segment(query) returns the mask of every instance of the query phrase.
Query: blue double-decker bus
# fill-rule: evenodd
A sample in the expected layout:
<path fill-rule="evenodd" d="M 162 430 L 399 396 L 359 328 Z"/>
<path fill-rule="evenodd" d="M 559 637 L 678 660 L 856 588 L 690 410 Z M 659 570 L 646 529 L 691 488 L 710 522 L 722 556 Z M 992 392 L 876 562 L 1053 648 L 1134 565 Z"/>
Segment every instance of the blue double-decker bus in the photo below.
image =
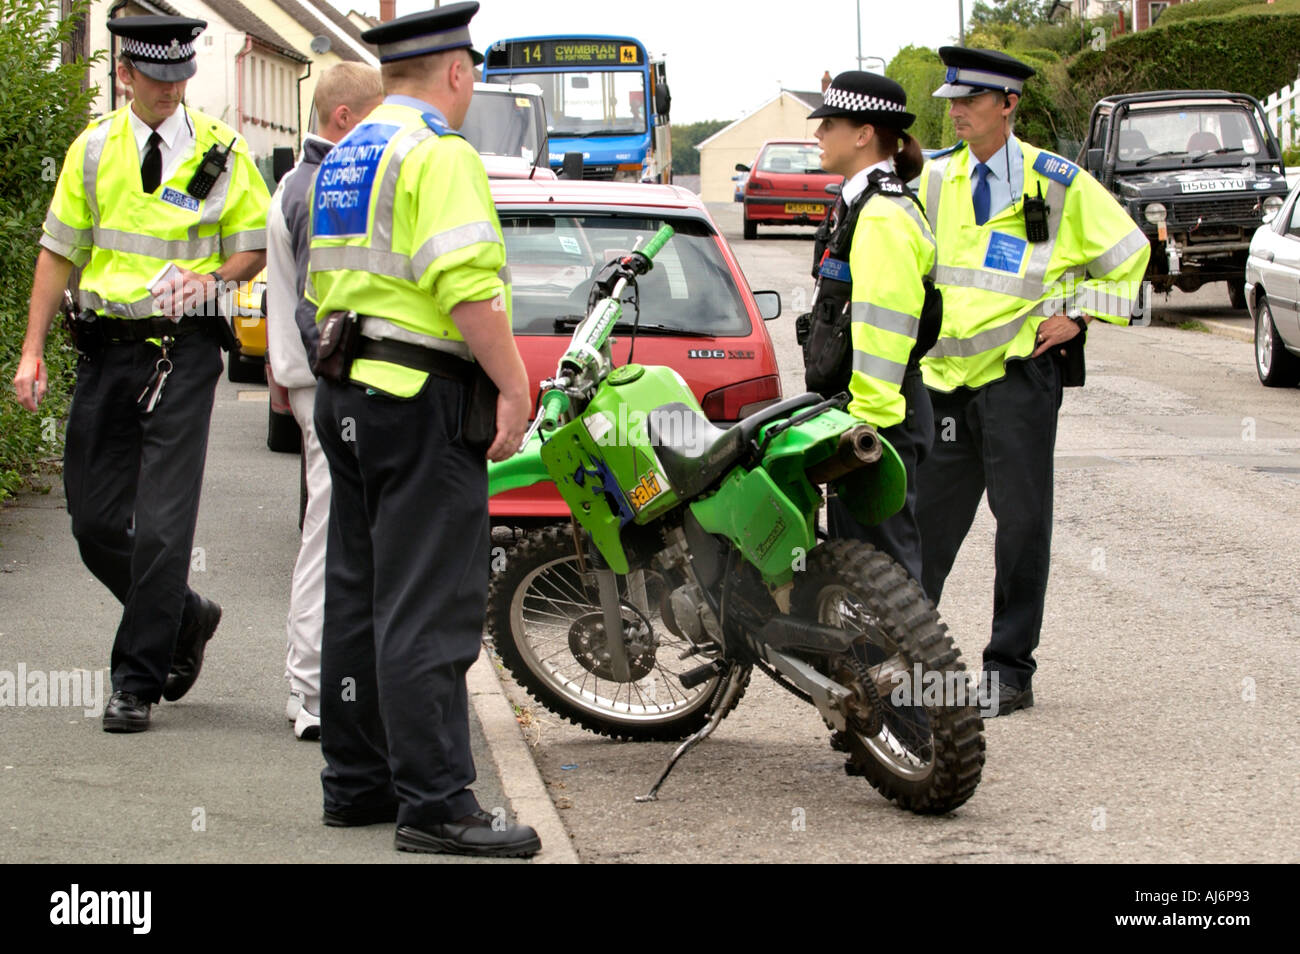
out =
<path fill-rule="evenodd" d="M 487 83 L 529 83 L 541 87 L 548 116 L 549 164 L 558 171 L 563 166 L 565 154 L 581 153 L 583 179 L 666 182 L 671 181 L 670 99 L 663 60 L 651 61 L 642 43 L 630 37 L 576 35 L 523 37 L 498 40 L 487 49 L 482 78 Z"/>

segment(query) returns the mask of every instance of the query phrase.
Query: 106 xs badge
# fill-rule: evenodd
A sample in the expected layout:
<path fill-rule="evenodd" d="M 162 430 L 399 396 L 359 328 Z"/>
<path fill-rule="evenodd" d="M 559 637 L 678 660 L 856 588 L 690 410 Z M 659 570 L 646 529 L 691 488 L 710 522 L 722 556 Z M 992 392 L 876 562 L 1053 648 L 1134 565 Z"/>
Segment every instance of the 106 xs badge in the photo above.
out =
<path fill-rule="evenodd" d="M 687 353 L 688 359 L 729 359 L 752 360 L 755 356 L 755 352 L 751 350 L 698 349 L 689 349 Z"/>

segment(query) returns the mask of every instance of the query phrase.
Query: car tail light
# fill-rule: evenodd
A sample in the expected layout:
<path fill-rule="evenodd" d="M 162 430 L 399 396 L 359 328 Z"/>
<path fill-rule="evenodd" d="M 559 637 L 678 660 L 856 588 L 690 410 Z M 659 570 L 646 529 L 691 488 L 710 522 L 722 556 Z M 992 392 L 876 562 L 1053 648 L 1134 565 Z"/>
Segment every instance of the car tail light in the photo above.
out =
<path fill-rule="evenodd" d="M 747 184 L 748 188 L 756 190 L 762 190 L 771 188 L 771 185 L 764 179 L 758 178 L 751 174 Z"/>
<path fill-rule="evenodd" d="M 781 397 L 780 379 L 774 374 L 726 386 L 707 393 L 701 405 L 706 416 L 711 420 L 736 421 L 779 401 Z"/>

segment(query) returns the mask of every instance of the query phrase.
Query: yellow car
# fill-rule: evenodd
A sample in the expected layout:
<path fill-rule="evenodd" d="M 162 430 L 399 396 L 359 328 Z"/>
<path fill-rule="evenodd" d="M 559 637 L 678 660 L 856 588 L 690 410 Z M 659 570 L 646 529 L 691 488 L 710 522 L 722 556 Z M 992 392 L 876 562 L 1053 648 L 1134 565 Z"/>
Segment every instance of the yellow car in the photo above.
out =
<path fill-rule="evenodd" d="M 251 281 L 239 283 L 238 288 L 228 296 L 226 309 L 238 347 L 228 355 L 227 369 L 230 382 L 251 383 L 264 383 L 266 379 L 265 367 L 267 346 L 266 320 L 264 310 L 264 300 L 267 281 L 266 269 L 262 269 Z"/>

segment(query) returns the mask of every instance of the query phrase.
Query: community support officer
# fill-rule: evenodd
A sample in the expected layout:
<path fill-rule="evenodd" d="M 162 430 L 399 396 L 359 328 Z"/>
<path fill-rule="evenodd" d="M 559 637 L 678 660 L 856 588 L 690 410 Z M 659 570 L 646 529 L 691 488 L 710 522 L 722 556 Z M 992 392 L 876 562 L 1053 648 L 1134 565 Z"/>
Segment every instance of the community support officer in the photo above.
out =
<path fill-rule="evenodd" d="M 900 84 L 876 74 L 851 70 L 838 75 L 824 93 L 823 104 L 809 116 L 822 119 L 815 133 L 820 145 L 822 169 L 846 177 L 821 261 L 814 315 L 850 319 L 851 358 L 848 412 L 877 428 L 898 453 L 907 473 L 907 495 L 902 510 L 879 524 L 865 525 L 856 519 L 844 499 L 832 497 L 828 506 L 828 527 L 832 537 L 863 539 L 887 553 L 919 581 L 921 570 L 921 543 L 915 515 L 917 464 L 927 453 L 933 437 L 930 399 L 922 381 L 919 361 L 939 332 L 937 319 L 923 329 L 924 279 L 934 269 L 935 245 L 929 226 L 905 184 L 921 167 L 920 145 L 904 132 L 916 118 L 906 111 L 906 95 Z M 811 355 L 810 372 L 826 355 Z M 827 390 L 843 390 L 838 379 Z"/>
<path fill-rule="evenodd" d="M 290 690 L 286 713 L 299 739 L 320 739 L 320 652 L 324 605 L 325 552 L 330 504 L 329 470 L 314 427 L 316 380 L 312 367 L 319 339 L 315 305 L 304 298 L 310 246 L 308 194 L 322 160 L 329 150 L 383 100 L 381 78 L 377 69 L 357 63 L 339 63 L 322 73 L 313 97 L 319 130 L 304 136 L 299 163 L 279 182 L 267 219 L 267 317 L 268 357 L 275 380 L 287 389 L 290 407 L 301 431 L 307 494 L 300 548 L 293 571 L 287 627 L 286 677 Z"/>
<path fill-rule="evenodd" d="M 1063 383 L 1063 350 L 1095 318 L 1126 325 L 1133 311 L 1150 250 L 1144 235 L 1103 186 L 1071 162 L 1019 141 L 1011 133 L 1011 120 L 1030 67 L 1000 52 L 946 46 L 939 52 L 948 69 L 945 83 L 933 95 L 950 99 L 950 114 L 962 143 L 926 165 L 918 188 L 938 245 L 936 280 L 945 297 L 942 335 L 921 364 L 934 407 L 936 442 L 919 471 L 918 512 L 923 548 L 923 587 L 936 603 L 985 490 L 996 522 L 994 607 L 991 638 L 982 659 L 989 686 L 997 685 L 996 708 L 1000 715 L 1033 705 L 1034 651 L 1039 641 L 1049 567 L 1053 496 L 1053 455 Z"/>
<path fill-rule="evenodd" d="M 509 457 L 521 444 L 531 407 L 527 376 L 512 336 L 505 245 L 478 153 L 453 130 L 464 120 L 473 91 L 473 65 L 483 60 L 471 47 L 468 24 L 479 4 L 459 3 L 382 24 L 362 36 L 377 47 L 387 98 L 323 159 L 311 196 L 310 295 L 317 303 L 322 335 L 315 425 L 331 470 L 332 494 L 327 550 L 322 665 L 322 736 L 325 824 L 344 826 L 398 820 L 395 848 L 416 851 L 526 857 L 541 848 L 535 831 L 483 812 L 470 786 L 476 778 L 469 736 L 465 673 L 479 654 L 489 569 L 486 461 Z M 478 403 L 474 359 L 498 389 L 495 424 L 477 445 Z M 360 315 L 360 346 L 346 373 L 334 361 L 351 313 Z"/>
<path fill-rule="evenodd" d="M 123 40 L 116 79 L 132 92 L 131 104 L 94 121 L 77 137 L 66 156 L 40 241 L 26 335 L 14 386 L 23 405 L 34 411 L 48 387 L 42 360 L 47 334 L 74 266 L 80 268 L 81 320 L 77 322 L 78 368 L 65 442 L 64 479 L 73 532 L 86 565 L 124 606 L 111 655 L 112 694 L 102 718 L 106 732 L 137 732 L 149 728 L 152 703 L 183 697 L 199 674 L 205 647 L 221 618 L 221 608 L 187 587 L 215 386 L 222 369 L 219 340 L 230 338 L 216 307 L 223 282 L 247 280 L 263 268 L 268 191 L 241 138 L 225 124 L 183 105 L 186 81 L 196 73 L 193 42 L 207 23 L 180 17 L 137 16 L 109 20 L 108 29 Z"/>

